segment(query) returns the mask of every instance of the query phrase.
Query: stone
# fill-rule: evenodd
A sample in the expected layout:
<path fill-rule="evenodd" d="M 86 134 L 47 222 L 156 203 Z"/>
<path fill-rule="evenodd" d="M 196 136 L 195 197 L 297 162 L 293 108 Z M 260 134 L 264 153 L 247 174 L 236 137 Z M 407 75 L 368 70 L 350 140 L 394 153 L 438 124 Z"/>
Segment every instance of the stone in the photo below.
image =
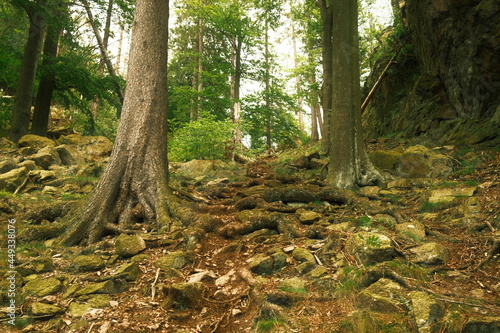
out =
<path fill-rule="evenodd" d="M 36 183 L 42 184 L 53 180 L 57 178 L 55 172 L 51 171 L 43 170 L 33 170 L 29 172 L 29 174 L 30 180 Z"/>
<path fill-rule="evenodd" d="M 58 141 L 59 145 L 69 145 L 73 147 L 80 152 L 82 157 L 84 158 L 86 162 L 94 162 L 97 160 L 110 155 L 113 147 L 113 143 L 107 138 L 102 136 L 84 136 L 76 134 L 72 134 L 67 136 L 62 136 Z"/>
<path fill-rule="evenodd" d="M 83 156 L 73 147 L 68 145 L 60 145 L 56 147 L 55 148 L 56 152 L 58 153 L 62 164 L 67 166 L 72 165 L 84 163 L 85 160 Z"/>
<path fill-rule="evenodd" d="M 273 254 L 267 256 L 263 254 L 259 254 L 249 259 L 249 267 L 252 272 L 259 275 L 271 275 L 280 271 L 286 266 L 286 261 L 287 257 L 285 253 L 280 250 L 280 251 Z"/>
<path fill-rule="evenodd" d="M 202 296 L 205 289 L 205 285 L 201 282 L 184 282 L 182 283 L 175 283 L 171 285 L 171 291 L 175 301 L 182 307 L 193 308 L 200 304 L 200 300 Z"/>
<path fill-rule="evenodd" d="M 28 172 L 27 168 L 23 167 L 20 167 L 0 175 L 0 190 L 8 191 L 9 192 L 13 192 L 23 183 L 27 176 Z"/>
<path fill-rule="evenodd" d="M 99 256 L 95 255 L 81 255 L 77 257 L 76 257 L 73 262 L 75 267 L 77 271 L 82 272 L 87 272 L 98 271 L 104 268 L 105 267 L 105 263 L 104 262 Z"/>
<path fill-rule="evenodd" d="M 217 160 L 192 160 L 181 165 L 178 170 L 178 173 L 182 174 L 191 178 L 205 177 L 211 172 L 222 169 L 230 168 L 227 163 Z"/>
<path fill-rule="evenodd" d="M 460 333 L 500 333 L 500 316 L 486 316 L 484 317 L 473 317 L 468 320 L 463 329 Z"/>
<path fill-rule="evenodd" d="M 117 254 L 123 257 L 131 257 L 146 249 L 146 244 L 143 238 L 138 235 L 131 235 L 121 234 L 116 238 L 115 243 L 115 249 Z"/>
<path fill-rule="evenodd" d="M 50 168 L 50 166 L 55 165 L 61 165 L 61 160 L 55 148 L 51 147 L 46 147 L 39 150 L 36 154 L 28 156 L 27 159 L 34 161 L 37 166 L 41 168 L 46 170 Z"/>
<path fill-rule="evenodd" d="M 401 156 L 398 170 L 400 175 L 406 178 L 426 178 L 430 176 L 431 169 L 431 165 L 428 158 L 431 151 L 430 149 L 426 147 L 421 145 L 416 145 L 418 146 L 413 146 L 406 149 Z"/>
<path fill-rule="evenodd" d="M 346 248 L 350 254 L 356 256 L 365 264 L 369 264 L 391 260 L 395 254 L 391 239 L 383 234 L 363 231 L 352 235 L 347 242 Z"/>
<path fill-rule="evenodd" d="M 304 262 L 308 262 L 316 264 L 316 261 L 314 256 L 311 252 L 306 249 L 298 247 L 294 249 L 292 253 L 292 257 L 299 262 L 303 263 Z"/>
<path fill-rule="evenodd" d="M 47 304 L 39 302 L 36 302 L 29 305 L 29 311 L 33 317 L 52 317 L 65 312 L 65 309 L 61 307 L 49 304 Z"/>
<path fill-rule="evenodd" d="M 291 293 L 302 294 L 307 294 L 306 283 L 306 281 L 300 278 L 296 277 L 292 278 L 286 279 L 279 283 L 279 288 L 284 291 Z"/>
<path fill-rule="evenodd" d="M 358 295 L 356 301 L 358 308 L 364 309 L 368 309 L 372 311 L 386 313 L 399 312 L 406 309 L 402 301 L 405 299 L 405 291 L 403 287 L 390 279 L 382 278 L 363 290 Z"/>
<path fill-rule="evenodd" d="M 19 139 L 18 143 L 19 147 L 30 147 L 40 149 L 46 147 L 55 147 L 55 142 L 52 140 L 48 138 L 36 135 L 30 134 L 26 135 L 25 135 Z"/>
<path fill-rule="evenodd" d="M 119 267 L 115 273 L 116 276 L 123 276 L 123 278 L 127 281 L 136 281 L 139 277 L 142 271 L 141 270 L 138 264 L 134 262 L 132 262 L 123 265 Z"/>
<path fill-rule="evenodd" d="M 426 238 L 425 226 L 419 222 L 404 222 L 395 226 L 396 232 L 402 237 L 409 240 L 419 242 L 425 240 Z"/>
<path fill-rule="evenodd" d="M 413 248 L 409 250 L 409 257 L 410 261 L 419 265 L 426 267 L 446 264 L 445 263 L 448 255 L 447 250 L 442 244 L 433 242 L 429 242 L 417 247 Z"/>
<path fill-rule="evenodd" d="M 13 160 L 8 159 L 0 161 L 0 174 L 2 174 L 10 171 L 16 168 L 16 165 Z"/>
<path fill-rule="evenodd" d="M 375 167 L 382 170 L 387 171 L 396 171 L 399 164 L 400 159 L 402 155 L 402 152 L 394 150 L 375 150 L 368 153 L 370 159 Z"/>
<path fill-rule="evenodd" d="M 81 177 L 91 177 L 95 178 L 99 177 L 102 173 L 104 167 L 102 164 L 96 163 L 89 163 L 91 164 L 86 164 L 82 165 L 76 173 L 76 176 Z"/>
<path fill-rule="evenodd" d="M 473 196 L 477 189 L 477 186 L 472 186 L 462 185 L 457 183 L 457 184 L 452 186 L 440 187 L 436 189 L 430 191 L 430 195 L 428 201 L 430 203 L 447 203 L 455 201 L 458 198 L 469 197 Z"/>
<path fill-rule="evenodd" d="M 17 271 L 23 276 L 27 276 L 33 274 L 38 274 L 43 273 L 50 272 L 54 270 L 54 266 L 53 261 L 51 257 L 41 257 L 37 258 L 33 258 L 17 267 Z"/>
<path fill-rule="evenodd" d="M 302 224 L 309 225 L 313 224 L 318 221 L 322 219 L 323 217 L 322 215 L 316 212 L 302 209 L 297 210 L 297 212 L 299 216 L 299 219 Z"/>
<path fill-rule="evenodd" d="M 306 274 L 310 277 L 314 279 L 318 279 L 328 274 L 328 270 L 323 266 L 318 266 L 312 270 L 308 273 Z"/>
<path fill-rule="evenodd" d="M 81 289 L 75 292 L 74 294 L 76 297 L 84 295 L 97 294 L 112 294 L 119 293 L 120 291 L 120 286 L 116 284 L 113 280 L 107 280 L 107 281 L 96 283 L 92 283 Z"/>
<path fill-rule="evenodd" d="M 23 292 L 30 295 L 41 297 L 52 295 L 56 293 L 61 289 L 62 285 L 60 281 L 53 277 L 51 278 L 39 278 L 29 281 L 23 288 Z"/>
<path fill-rule="evenodd" d="M 69 314 L 74 318 L 79 318 L 84 316 L 92 307 L 90 304 L 86 304 L 75 302 L 71 302 L 68 309 Z"/>
<path fill-rule="evenodd" d="M 418 291 L 414 291 L 409 294 L 411 302 L 413 314 L 420 333 L 429 332 L 434 332 L 430 329 L 437 324 L 445 314 L 445 309 L 443 305 L 433 297 L 429 294 L 424 292 Z"/>
<path fill-rule="evenodd" d="M 179 251 L 177 252 L 171 252 L 161 257 L 154 262 L 154 264 L 156 267 L 166 271 L 170 269 L 179 269 L 183 268 L 186 264 L 190 262 L 190 256 L 187 255 L 186 252 Z"/>

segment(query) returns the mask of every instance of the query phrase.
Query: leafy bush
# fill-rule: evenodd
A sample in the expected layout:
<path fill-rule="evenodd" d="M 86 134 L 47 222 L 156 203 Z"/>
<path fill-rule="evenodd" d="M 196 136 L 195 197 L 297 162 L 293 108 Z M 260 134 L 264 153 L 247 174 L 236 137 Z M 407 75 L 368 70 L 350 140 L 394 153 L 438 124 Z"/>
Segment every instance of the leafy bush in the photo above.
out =
<path fill-rule="evenodd" d="M 226 152 L 228 147 L 232 141 L 234 126 L 230 121 L 218 121 L 211 119 L 202 118 L 176 130 L 169 140 L 169 158 L 173 161 L 186 161 L 194 159 L 225 159 Z"/>

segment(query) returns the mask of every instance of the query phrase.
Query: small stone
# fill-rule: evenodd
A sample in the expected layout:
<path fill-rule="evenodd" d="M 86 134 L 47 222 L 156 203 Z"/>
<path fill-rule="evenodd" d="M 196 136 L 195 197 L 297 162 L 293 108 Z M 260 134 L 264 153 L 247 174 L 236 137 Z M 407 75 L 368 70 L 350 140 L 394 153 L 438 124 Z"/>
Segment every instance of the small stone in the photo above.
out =
<path fill-rule="evenodd" d="M 113 280 L 110 280 L 98 283 L 93 283 L 74 293 L 76 297 L 84 295 L 95 294 L 112 294 L 117 293 L 120 291 L 118 287 L 114 282 Z"/>
<path fill-rule="evenodd" d="M 405 307 L 402 301 L 405 295 L 405 291 L 403 287 L 397 283 L 391 280 L 384 278 L 382 278 L 359 293 L 356 302 L 359 308 L 369 309 L 376 312 L 388 313 L 399 312 Z"/>
<path fill-rule="evenodd" d="M 186 253 L 182 251 L 172 252 L 165 255 L 156 260 L 154 264 L 157 267 L 165 271 L 172 269 L 180 269 L 184 267 L 190 261 L 189 257 Z"/>
<path fill-rule="evenodd" d="M 306 285 L 306 281 L 300 278 L 294 277 L 296 278 L 292 278 L 281 281 L 279 285 L 281 290 L 291 293 L 302 294 L 306 294 L 307 292 Z"/>
<path fill-rule="evenodd" d="M 318 221 L 322 219 L 323 216 L 320 214 L 313 211 L 303 210 L 299 210 L 300 212 L 299 219 L 302 224 L 309 225 L 313 224 Z"/>
<path fill-rule="evenodd" d="M 136 281 L 142 272 L 138 264 L 134 262 L 132 262 L 123 265 L 119 267 L 115 274 L 118 276 L 123 276 L 126 281 Z"/>
<path fill-rule="evenodd" d="M 249 267 L 252 272 L 259 275 L 271 275 L 278 272 L 286 266 L 286 261 L 287 257 L 285 253 L 281 252 L 281 253 L 278 252 L 268 256 L 261 254 L 254 257 L 249 260 Z"/>
<path fill-rule="evenodd" d="M 438 243 L 433 242 L 429 242 L 417 247 L 410 249 L 410 261 L 425 267 L 440 265 L 442 265 L 446 262 L 447 256 L 447 249 L 442 245 Z"/>
<path fill-rule="evenodd" d="M 33 316 L 40 317 L 52 317 L 56 315 L 64 313 L 65 310 L 61 307 L 49 304 L 41 303 L 42 302 L 31 303 L 29 310 L 31 311 L 29 311 Z"/>
<path fill-rule="evenodd" d="M 390 238 L 382 234 L 371 232 L 359 232 L 351 236 L 347 242 L 347 250 L 350 254 L 355 255 L 365 264 L 381 262 L 390 260 L 395 256 L 395 251 L 392 245 L 392 242 Z"/>
<path fill-rule="evenodd" d="M 138 235 L 130 235 L 122 234 L 116 238 L 115 245 L 115 249 L 117 254 L 123 257 L 131 257 L 137 254 L 145 249 L 146 247 L 145 241 Z"/>
<path fill-rule="evenodd" d="M 90 308 L 91 310 L 92 306 L 89 304 L 84 304 L 76 302 L 72 302 L 69 306 L 68 311 L 74 319 L 75 318 L 79 318 L 85 315 Z"/>
<path fill-rule="evenodd" d="M 422 223 L 416 222 L 403 222 L 405 223 L 397 224 L 396 226 L 396 230 L 399 235 L 404 238 L 410 240 L 418 242 L 425 240 L 426 236 L 425 227 Z"/>
<path fill-rule="evenodd" d="M 313 254 L 309 251 L 308 250 L 303 248 L 298 247 L 294 249 L 292 253 L 292 257 L 296 260 L 302 263 L 305 262 L 310 262 L 315 264 L 317 262 L 316 261 Z"/>
<path fill-rule="evenodd" d="M 205 289 L 205 285 L 200 282 L 189 283 L 188 281 L 184 283 L 174 283 L 171 287 L 172 293 L 176 302 L 180 303 L 181 306 L 184 306 L 189 308 L 196 307 L 196 305 L 200 304 L 200 300 Z"/>
<path fill-rule="evenodd" d="M 52 295 L 58 292 L 61 288 L 62 284 L 58 279 L 52 277 L 47 279 L 45 278 L 35 279 L 28 282 L 23 288 L 23 290 L 26 294 L 41 297 Z"/>
<path fill-rule="evenodd" d="M 89 272 L 96 271 L 100 270 L 105 267 L 104 261 L 98 256 L 96 255 L 83 255 L 76 257 L 74 260 L 74 264 L 77 270 L 81 272 Z"/>

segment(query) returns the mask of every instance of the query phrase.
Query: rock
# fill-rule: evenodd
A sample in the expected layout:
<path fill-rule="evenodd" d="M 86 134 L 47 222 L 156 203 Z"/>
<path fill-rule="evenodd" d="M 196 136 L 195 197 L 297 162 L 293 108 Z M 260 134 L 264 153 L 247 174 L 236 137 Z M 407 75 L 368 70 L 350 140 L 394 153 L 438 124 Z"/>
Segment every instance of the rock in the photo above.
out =
<path fill-rule="evenodd" d="M 98 256 L 96 255 L 80 255 L 74 259 L 74 265 L 77 271 L 82 272 L 87 272 L 98 271 L 105 267 L 104 261 Z"/>
<path fill-rule="evenodd" d="M 279 283 L 279 288 L 284 291 L 291 293 L 300 294 L 307 294 L 306 285 L 306 281 L 300 278 L 296 277 L 292 278 L 286 279 Z"/>
<path fill-rule="evenodd" d="M 13 160 L 8 159 L 0 161 L 0 174 L 2 174 L 10 171 L 16 168 L 16 165 Z"/>
<path fill-rule="evenodd" d="M 430 195 L 428 201 L 428 202 L 433 204 L 438 203 L 447 203 L 455 201 L 458 198 L 469 197 L 473 196 L 477 189 L 477 186 L 472 186 L 462 185 L 457 183 L 456 185 L 441 187 L 430 191 Z"/>
<path fill-rule="evenodd" d="M 367 186 L 360 188 L 360 192 L 362 195 L 367 197 L 371 199 L 377 199 L 379 195 L 381 189 L 377 186 Z"/>
<path fill-rule="evenodd" d="M 52 295 L 60 291 L 62 285 L 60 281 L 53 277 L 51 278 L 40 278 L 29 281 L 23 288 L 23 292 L 30 295 L 41 297 Z"/>
<path fill-rule="evenodd" d="M 395 254 L 391 239 L 383 234 L 362 231 L 352 235 L 347 242 L 346 248 L 349 253 L 356 256 L 365 264 L 381 262 L 391 260 Z"/>
<path fill-rule="evenodd" d="M 292 253 L 292 257 L 299 262 L 303 263 L 304 262 L 308 262 L 316 264 L 316 261 L 313 254 L 309 251 L 308 250 L 303 248 L 298 247 L 294 249 Z"/>
<path fill-rule="evenodd" d="M 365 333 L 380 332 L 380 328 L 375 319 L 371 315 L 370 311 L 361 310 L 363 311 L 356 311 L 349 313 L 348 318 L 350 319 L 344 325 L 346 332 L 355 333 Z"/>
<path fill-rule="evenodd" d="M 312 270 L 308 273 L 307 273 L 309 277 L 310 277 L 313 279 L 318 279 L 328 274 L 328 270 L 323 266 L 318 266 Z"/>
<path fill-rule="evenodd" d="M 323 217 L 322 215 L 316 212 L 302 209 L 298 209 L 296 213 L 299 215 L 299 219 L 302 224 L 309 225 L 313 224 L 318 221 L 322 219 Z"/>
<path fill-rule="evenodd" d="M 370 159 L 375 167 L 382 170 L 387 171 L 396 171 L 399 164 L 400 159 L 402 155 L 402 152 L 394 150 L 375 150 L 368 153 Z"/>
<path fill-rule="evenodd" d="M 97 160 L 110 155 L 113 147 L 113 143 L 105 137 L 101 136 L 85 136 L 74 134 L 66 136 L 62 136 L 57 142 L 61 145 L 69 145 L 73 147 L 79 151 L 86 162 L 94 162 Z"/>
<path fill-rule="evenodd" d="M 103 171 L 104 167 L 102 164 L 94 163 L 89 163 L 91 164 L 86 164 L 80 167 L 76 174 L 76 176 L 81 177 L 89 177 L 96 178 L 100 176 Z"/>
<path fill-rule="evenodd" d="M 108 280 L 103 282 L 95 283 L 90 284 L 83 288 L 75 292 L 74 294 L 76 297 L 84 295 L 97 294 L 113 294 L 121 292 L 121 287 L 123 287 L 119 285 L 113 280 Z"/>
<path fill-rule="evenodd" d="M 252 272 L 259 275 L 271 275 L 278 272 L 286 266 L 286 261 L 287 257 L 285 253 L 280 250 L 271 255 L 267 256 L 263 254 L 259 254 L 253 258 L 249 259 L 249 267 Z"/>
<path fill-rule="evenodd" d="M 115 243 L 115 249 L 117 254 L 123 257 L 131 257 L 146 249 L 146 245 L 144 240 L 138 235 L 131 235 L 121 234 L 116 238 Z"/>
<path fill-rule="evenodd" d="M 444 306 L 433 297 L 427 293 L 419 291 L 415 291 L 410 293 L 410 297 L 411 301 L 413 314 L 415 318 L 416 323 L 419 329 L 419 333 L 429 333 L 434 332 L 433 328 L 440 320 L 444 316 L 445 312 Z"/>
<path fill-rule="evenodd" d="M 379 279 L 379 280 L 363 290 L 358 295 L 356 301 L 358 308 L 364 309 L 368 309 L 372 311 L 386 313 L 399 312 L 405 310 L 405 306 L 402 301 L 405 299 L 405 291 L 403 287 L 397 283 L 391 280 L 384 278 Z"/>
<path fill-rule="evenodd" d="M 178 170 L 179 173 L 191 178 L 195 178 L 207 176 L 210 172 L 229 168 L 228 164 L 222 161 L 218 160 L 192 160 L 181 165 Z"/>
<path fill-rule="evenodd" d="M 172 252 L 165 255 L 156 260 L 154 264 L 157 267 L 167 272 L 169 269 L 180 269 L 184 267 L 187 263 L 191 261 L 189 256 L 184 252 L 180 251 L 178 252 Z"/>
<path fill-rule="evenodd" d="M 171 287 L 171 291 L 175 301 L 179 304 L 181 308 L 187 307 L 188 308 L 193 308 L 200 304 L 200 300 L 205 289 L 205 285 L 200 282 L 186 282 L 184 283 L 174 283 Z"/>
<path fill-rule="evenodd" d="M 438 243 L 430 242 L 417 247 L 413 248 L 409 250 L 410 255 L 409 256 L 410 261 L 425 267 L 440 265 L 445 264 L 447 257 L 447 249 L 442 245 Z"/>
<path fill-rule="evenodd" d="M 43 303 L 39 302 L 36 302 L 29 305 L 29 311 L 33 317 L 52 317 L 65 312 L 65 309 L 58 306 Z"/>
<path fill-rule="evenodd" d="M 41 192 L 42 194 L 49 195 L 55 195 L 58 191 L 59 190 L 58 187 L 50 186 L 44 186 Z"/>
<path fill-rule="evenodd" d="M 237 211 L 241 211 L 246 210 L 253 209 L 257 207 L 257 200 L 253 197 L 247 197 L 242 199 L 241 199 L 235 203 L 235 208 Z"/>
<path fill-rule="evenodd" d="M 0 190 L 8 191 L 9 192 L 13 192 L 23 183 L 27 176 L 28 172 L 27 168 L 22 167 L 11 170 L 8 172 L 0 175 Z"/>
<path fill-rule="evenodd" d="M 42 257 L 38 258 L 33 258 L 17 267 L 17 271 L 23 276 L 26 276 L 34 274 L 39 274 L 54 271 L 54 266 L 53 261 L 51 257 Z"/>
<path fill-rule="evenodd" d="M 45 137 L 39 136 L 37 135 L 29 134 L 20 138 L 18 142 L 19 147 L 30 147 L 40 149 L 46 147 L 55 147 L 55 142 L 52 140 Z"/>
<path fill-rule="evenodd" d="M 68 309 L 69 314 L 74 318 L 80 318 L 84 316 L 92 307 L 90 304 L 84 304 L 76 302 L 71 302 Z"/>
<path fill-rule="evenodd" d="M 435 152 L 427 147 L 420 145 L 416 145 L 408 148 L 404 151 L 400 159 L 400 162 L 398 170 L 400 175 L 407 178 L 443 178 L 452 172 L 452 163 L 451 159 L 444 155 Z"/>
<path fill-rule="evenodd" d="M 115 275 L 119 276 L 123 276 L 123 278 L 127 281 L 136 281 L 139 277 L 142 271 L 137 263 L 131 262 L 133 263 L 128 263 L 123 265 L 119 267 L 115 273 Z"/>
<path fill-rule="evenodd" d="M 55 148 L 56 152 L 58 153 L 62 164 L 67 166 L 72 165 L 84 163 L 85 159 L 74 147 L 67 145 L 60 145 L 56 147 Z"/>
<path fill-rule="evenodd" d="M 395 226 L 397 233 L 402 237 L 409 240 L 419 242 L 425 240 L 426 236 L 425 227 L 422 223 L 418 222 L 404 222 Z"/>
<path fill-rule="evenodd" d="M 109 306 L 112 299 L 110 295 L 108 294 L 96 294 L 98 295 L 85 296 L 79 297 L 79 301 L 80 300 L 86 299 L 86 303 L 90 305 L 94 308 L 103 308 Z"/>
<path fill-rule="evenodd" d="M 46 147 L 41 149 L 35 154 L 27 157 L 27 159 L 34 161 L 37 166 L 43 169 L 44 169 L 48 170 L 51 165 L 59 165 L 61 164 L 61 160 L 58 153 L 57 152 L 54 147 Z"/>
<path fill-rule="evenodd" d="M 461 333 L 500 333 L 500 317 L 488 316 L 490 317 L 476 317 L 470 318 L 464 327 Z"/>

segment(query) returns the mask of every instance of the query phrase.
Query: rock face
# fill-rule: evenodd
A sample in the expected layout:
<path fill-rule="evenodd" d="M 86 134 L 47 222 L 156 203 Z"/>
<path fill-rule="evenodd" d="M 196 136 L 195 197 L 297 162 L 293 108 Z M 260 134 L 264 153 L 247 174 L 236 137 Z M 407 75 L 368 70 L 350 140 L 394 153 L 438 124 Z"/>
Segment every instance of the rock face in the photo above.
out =
<path fill-rule="evenodd" d="M 496 0 L 450 1 L 409 0 L 394 2 L 401 6 L 399 16 L 401 22 L 399 26 L 399 41 L 403 46 L 395 64 L 391 67 L 391 71 L 383 79 L 379 88 L 364 115 L 364 124 L 371 137 L 401 132 L 409 136 L 425 135 L 435 140 L 470 144 L 488 142 L 493 145 L 500 143 L 500 133 L 498 129 L 500 122 L 500 38 L 498 34 L 500 22 L 497 18 L 500 13 L 500 3 Z M 391 54 L 387 53 L 381 56 L 374 66 L 372 74 L 367 82 L 365 95 L 371 88 L 390 58 Z"/>

